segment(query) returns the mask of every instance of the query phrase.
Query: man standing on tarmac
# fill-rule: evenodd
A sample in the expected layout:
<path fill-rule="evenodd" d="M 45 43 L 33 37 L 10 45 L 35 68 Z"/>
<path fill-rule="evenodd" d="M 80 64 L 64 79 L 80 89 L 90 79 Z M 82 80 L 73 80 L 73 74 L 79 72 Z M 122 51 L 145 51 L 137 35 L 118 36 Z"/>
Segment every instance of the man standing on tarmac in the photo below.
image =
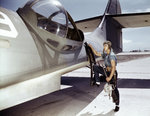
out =
<path fill-rule="evenodd" d="M 96 81 L 96 85 L 98 85 L 99 87 L 100 83 L 100 79 L 99 74 L 100 74 L 104 75 L 100 77 L 103 78 L 101 77 L 105 78 L 106 82 L 108 82 L 111 86 L 112 84 L 112 95 L 113 101 L 116 105 L 115 109 L 114 110 L 115 112 L 119 111 L 119 92 L 117 86 L 117 70 L 116 72 L 117 59 L 111 48 L 111 42 L 109 41 L 107 41 L 103 43 L 103 54 L 97 52 L 92 46 L 93 45 L 87 44 L 89 45 L 96 56 L 102 56 L 104 60 L 104 63 L 106 68 L 102 67 L 99 65 L 94 65 L 93 69 L 94 71 L 94 77 Z"/>

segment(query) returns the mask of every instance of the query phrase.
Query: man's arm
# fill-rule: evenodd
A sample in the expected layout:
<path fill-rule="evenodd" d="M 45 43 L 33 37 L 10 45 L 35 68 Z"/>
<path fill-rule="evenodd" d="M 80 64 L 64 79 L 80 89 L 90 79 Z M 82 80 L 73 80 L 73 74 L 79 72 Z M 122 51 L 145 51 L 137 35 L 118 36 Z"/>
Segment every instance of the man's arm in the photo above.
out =
<path fill-rule="evenodd" d="M 96 56 L 101 56 L 101 53 L 97 52 L 92 46 L 93 45 L 87 44 L 89 45 Z"/>
<path fill-rule="evenodd" d="M 111 72 L 109 76 L 109 77 L 106 78 L 107 82 L 109 82 L 112 78 L 114 74 L 116 69 L 116 65 L 114 60 L 111 60 L 111 64 L 112 68 L 111 66 Z"/>

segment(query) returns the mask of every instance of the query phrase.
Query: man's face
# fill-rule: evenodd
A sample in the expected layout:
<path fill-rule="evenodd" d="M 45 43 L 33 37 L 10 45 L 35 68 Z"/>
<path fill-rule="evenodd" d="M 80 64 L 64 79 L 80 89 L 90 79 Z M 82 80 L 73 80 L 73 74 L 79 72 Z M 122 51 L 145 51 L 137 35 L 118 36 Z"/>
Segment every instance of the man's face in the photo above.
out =
<path fill-rule="evenodd" d="M 103 50 L 104 48 L 105 53 L 108 49 L 108 44 L 104 44 L 103 48 L 104 46 Z"/>

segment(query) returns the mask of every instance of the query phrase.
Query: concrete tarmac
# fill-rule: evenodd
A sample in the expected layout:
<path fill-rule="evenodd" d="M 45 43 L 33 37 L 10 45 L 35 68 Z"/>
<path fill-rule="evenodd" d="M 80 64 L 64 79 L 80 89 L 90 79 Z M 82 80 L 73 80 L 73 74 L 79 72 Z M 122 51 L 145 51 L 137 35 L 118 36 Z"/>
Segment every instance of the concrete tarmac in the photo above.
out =
<path fill-rule="evenodd" d="M 150 95 L 150 58 L 146 58 L 144 59 L 140 59 L 128 62 L 119 63 L 117 67 L 119 75 L 118 84 L 119 89 L 120 93 L 120 110 L 116 114 L 113 110 L 115 106 L 112 101 L 103 90 L 104 83 L 101 83 L 100 87 L 94 86 L 91 87 L 89 84 L 90 79 L 89 78 L 89 68 L 83 68 L 72 72 L 62 76 L 61 85 L 62 83 L 62 89 L 53 93 L 46 95 L 36 99 L 16 106 L 2 111 L 0 112 L 0 116 L 128 116 L 150 116 L 150 99 L 149 101 Z"/>

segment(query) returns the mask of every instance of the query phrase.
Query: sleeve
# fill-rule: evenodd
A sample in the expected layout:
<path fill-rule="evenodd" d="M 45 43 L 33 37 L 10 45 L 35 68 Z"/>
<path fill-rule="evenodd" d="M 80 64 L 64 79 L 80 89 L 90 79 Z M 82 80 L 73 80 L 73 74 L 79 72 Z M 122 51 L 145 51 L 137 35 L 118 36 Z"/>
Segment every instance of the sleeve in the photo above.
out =
<path fill-rule="evenodd" d="M 115 55 L 112 55 L 108 58 L 110 58 L 110 61 L 114 60 L 117 66 L 117 59 Z"/>

